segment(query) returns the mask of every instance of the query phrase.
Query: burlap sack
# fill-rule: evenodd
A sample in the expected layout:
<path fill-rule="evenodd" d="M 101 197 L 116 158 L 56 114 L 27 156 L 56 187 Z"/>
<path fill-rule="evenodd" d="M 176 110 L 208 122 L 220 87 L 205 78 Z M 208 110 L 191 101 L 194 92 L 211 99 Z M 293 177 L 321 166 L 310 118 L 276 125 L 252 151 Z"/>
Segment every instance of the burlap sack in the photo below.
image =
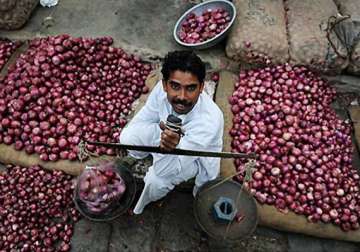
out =
<path fill-rule="evenodd" d="M 355 139 L 357 146 L 358 150 L 360 150 L 360 106 L 350 106 L 349 111 L 350 116 L 352 121 L 353 121 L 354 129 Z"/>
<path fill-rule="evenodd" d="M 319 0 L 315 1 L 311 0 L 287 0 L 285 3 L 287 11 L 289 41 L 290 45 L 290 62 L 293 64 L 305 65 L 314 70 L 329 72 L 339 72 L 348 65 L 347 50 L 337 38 L 338 37 L 332 31 L 329 36 L 334 47 L 333 48 L 327 37 L 326 29 L 328 26 L 329 17 L 333 16 L 335 17 L 338 11 L 336 6 L 332 0 Z"/>
<path fill-rule="evenodd" d="M 350 57 L 350 61 L 347 71 L 353 74 L 360 75 L 360 11 L 359 13 L 360 7 L 360 1 L 358 0 L 334 0 L 339 10 L 342 15 L 350 15 L 351 17 L 351 21 L 353 22 L 355 37 L 356 37 L 354 43 Z"/>
<path fill-rule="evenodd" d="M 12 30 L 21 28 L 26 22 L 29 19 L 30 15 L 39 2 L 39 0 L 0 0 L 0 29 Z"/>
<path fill-rule="evenodd" d="M 74 175 L 79 175 L 88 163 L 93 163 L 101 159 L 107 159 L 109 160 L 115 158 L 114 156 L 106 156 L 104 155 L 99 158 L 91 158 L 85 162 L 64 160 L 60 160 L 56 162 L 45 162 L 40 159 L 38 155 L 35 154 L 29 155 L 24 151 L 17 151 L 11 146 L 3 144 L 0 144 L 0 162 L 4 164 L 10 164 L 19 165 L 24 167 L 28 167 L 34 165 L 40 165 L 46 169 L 50 169 L 61 170 L 69 174 Z M 154 70 L 148 77 L 145 83 L 149 87 L 150 91 L 155 85 L 158 80 L 158 72 Z M 144 104 L 149 94 L 144 94 L 136 101 L 135 114 Z"/>
<path fill-rule="evenodd" d="M 348 72 L 352 74 L 359 75 L 360 75 L 360 43 L 358 43 L 357 46 L 354 47 L 351 55 L 349 67 L 347 69 Z"/>
<path fill-rule="evenodd" d="M 264 56 L 268 56 L 272 61 L 274 63 L 284 63 L 289 59 L 288 50 L 288 44 L 286 32 L 285 15 L 283 0 L 236 0 L 234 1 L 237 11 L 237 16 L 234 23 L 226 45 L 226 52 L 227 56 L 237 61 L 251 63 L 258 63 Z M 255 56 L 260 55 L 259 59 L 253 57 L 252 54 Z"/>
<path fill-rule="evenodd" d="M 320 222 L 316 223 L 310 223 L 304 216 L 296 214 L 290 211 L 286 214 L 278 211 L 275 207 L 268 205 L 264 205 L 258 204 L 259 224 L 265 226 L 280 230 L 304 234 L 324 238 L 349 241 L 358 242 L 360 241 L 360 230 L 354 231 L 344 232 L 338 227 L 332 224 L 325 224 Z M 237 77 L 233 74 L 229 72 L 221 72 L 219 84 L 216 93 L 216 102 L 223 112 L 225 121 L 224 136 L 224 146 L 223 151 L 231 151 L 231 137 L 228 133 L 232 127 L 232 120 L 233 116 L 228 99 L 232 94 L 234 90 L 234 85 Z M 236 169 L 232 159 L 222 159 L 221 164 L 221 176 L 226 177 L 236 174 Z"/>

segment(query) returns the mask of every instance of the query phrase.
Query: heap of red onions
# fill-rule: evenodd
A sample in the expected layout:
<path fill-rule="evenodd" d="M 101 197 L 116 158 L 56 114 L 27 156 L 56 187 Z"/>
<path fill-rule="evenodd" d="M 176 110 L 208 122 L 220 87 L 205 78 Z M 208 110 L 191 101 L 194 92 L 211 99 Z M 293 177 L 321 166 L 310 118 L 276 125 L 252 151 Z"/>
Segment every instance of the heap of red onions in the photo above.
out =
<path fill-rule="evenodd" d="M 0 40 L 0 71 L 9 59 L 14 52 L 21 44 L 20 42 L 13 42 L 6 40 Z"/>
<path fill-rule="evenodd" d="M 112 142 L 117 142 L 122 127 L 127 123 L 125 117 L 129 114 L 133 102 L 143 93 L 149 92 L 144 82 L 151 70 L 151 65 L 142 63 L 139 57 L 127 54 L 122 49 L 111 47 L 112 39 L 107 37 L 93 39 L 87 38 L 73 38 L 67 35 L 32 40 L 26 53 L 21 55 L 14 66 L 10 68 L 9 72 L 4 81 L 0 83 L 0 142 L 9 145 L 13 144 L 16 150 L 24 150 L 28 154 L 37 153 L 43 161 L 56 161 L 60 159 L 76 160 L 79 150 L 77 146 L 81 140 Z M 100 155 L 104 154 L 114 155 L 113 149 L 89 145 L 87 149 Z"/>
<path fill-rule="evenodd" d="M 190 44 L 194 44 L 209 40 L 226 29 L 231 19 L 229 12 L 221 8 L 217 8 L 215 9 L 209 9 L 205 10 L 202 14 L 198 16 L 194 13 L 189 13 L 185 20 L 181 25 L 181 29 L 178 35 L 181 41 Z"/>
<path fill-rule="evenodd" d="M 72 177 L 60 171 L 47 171 L 38 166 L 34 166 L 27 168 L 16 166 L 8 166 L 7 172 L 0 175 L 0 251 L 69 251 L 71 247 L 70 243 L 74 228 L 74 223 L 79 219 L 79 215 L 72 202 L 73 188 Z"/>
<path fill-rule="evenodd" d="M 112 206 L 121 199 L 126 189 L 125 182 L 116 170 L 112 163 L 107 163 L 107 164 L 90 167 L 86 168 L 78 179 L 77 186 L 77 196 L 80 202 L 84 203 L 87 212 L 91 212 L 93 214 L 101 214 L 108 210 Z"/>
<path fill-rule="evenodd" d="M 360 210 L 359 177 L 356 169 L 352 165 L 352 157 L 353 149 L 351 137 L 351 126 L 349 122 L 341 120 L 330 106 L 335 97 L 335 89 L 328 86 L 326 82 L 304 67 L 294 67 L 287 64 L 255 70 L 242 71 L 235 86 L 235 90 L 229 101 L 232 106 L 233 118 L 233 127 L 229 133 L 233 137 L 232 146 L 233 151 L 242 152 L 256 152 L 260 157 L 252 180 L 249 184 L 250 190 L 260 203 L 273 205 L 281 211 L 290 210 L 298 214 L 307 216 L 308 220 L 312 222 L 320 221 L 339 225 L 344 231 L 359 229 Z M 237 179 L 243 182 L 244 174 L 244 160 L 235 160 L 236 166 L 240 174 Z"/>

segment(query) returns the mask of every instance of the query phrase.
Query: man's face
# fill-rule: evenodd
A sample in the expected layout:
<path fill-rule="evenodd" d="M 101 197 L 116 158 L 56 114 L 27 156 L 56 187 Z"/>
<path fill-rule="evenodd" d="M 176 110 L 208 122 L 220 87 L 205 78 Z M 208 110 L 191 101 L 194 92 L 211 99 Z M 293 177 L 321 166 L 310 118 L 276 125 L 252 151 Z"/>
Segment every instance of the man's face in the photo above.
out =
<path fill-rule="evenodd" d="M 198 98 L 204 87 L 204 84 L 199 82 L 198 78 L 190 72 L 185 72 L 177 70 L 170 74 L 168 81 L 163 80 L 163 86 L 164 90 L 167 94 L 167 97 L 175 112 L 179 114 L 185 114 L 191 111 L 191 110 L 197 102 Z"/>

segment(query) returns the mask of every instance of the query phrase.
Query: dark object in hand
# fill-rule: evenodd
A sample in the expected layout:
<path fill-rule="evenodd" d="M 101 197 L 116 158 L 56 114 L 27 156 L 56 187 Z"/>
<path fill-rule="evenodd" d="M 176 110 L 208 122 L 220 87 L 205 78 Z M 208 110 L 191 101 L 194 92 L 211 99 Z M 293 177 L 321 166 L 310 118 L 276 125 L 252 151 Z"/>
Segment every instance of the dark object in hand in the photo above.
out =
<path fill-rule="evenodd" d="M 185 135 L 184 134 L 182 128 L 181 129 L 182 124 L 182 120 L 179 118 L 171 114 L 167 117 L 166 126 L 167 128 L 172 131 L 177 133 L 181 136 Z"/>

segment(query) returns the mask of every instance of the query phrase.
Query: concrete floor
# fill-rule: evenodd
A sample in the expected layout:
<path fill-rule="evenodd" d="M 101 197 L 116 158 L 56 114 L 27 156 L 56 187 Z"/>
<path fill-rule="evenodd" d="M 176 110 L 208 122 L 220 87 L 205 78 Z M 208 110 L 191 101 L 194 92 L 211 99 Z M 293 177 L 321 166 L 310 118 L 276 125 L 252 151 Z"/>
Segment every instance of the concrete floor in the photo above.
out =
<path fill-rule="evenodd" d="M 76 226 L 76 230 L 72 240 L 72 251 L 91 251 L 95 252 L 110 251 L 255 251 L 263 252 L 268 251 L 276 252 L 287 251 L 296 252 L 300 251 L 315 252 L 353 252 L 360 251 L 360 245 L 353 243 L 322 239 L 296 234 L 286 233 L 263 227 L 259 227 L 251 237 L 235 244 L 228 245 L 208 238 L 197 227 L 192 211 L 192 197 L 190 193 L 175 191 L 165 198 L 161 207 L 156 204 L 151 204 L 141 216 L 124 216 L 110 223 L 95 223 L 82 219 Z M 66 33 L 75 36 L 86 36 L 90 37 L 107 36 L 113 36 L 116 46 L 121 47 L 129 52 L 137 54 L 150 61 L 157 61 L 169 51 L 183 48 L 176 44 L 172 37 L 172 31 L 176 21 L 191 4 L 186 0 L 163 0 L 159 1 L 143 0 L 122 1 L 116 0 L 97 1 L 93 0 L 59 0 L 59 4 L 54 8 L 43 8 L 39 6 L 34 12 L 25 27 L 17 31 L 0 31 L 0 37 L 6 37 L 12 39 L 31 39 L 35 37 Z M 208 64 L 209 69 L 236 69 L 237 64 L 227 59 L 224 54 L 224 42 L 215 48 L 198 52 Z M 51 17 L 53 24 L 49 27 L 45 26 L 47 17 Z"/>
<path fill-rule="evenodd" d="M 106 252 L 125 251 L 150 251 L 167 251 L 171 252 L 180 251 L 201 251 L 228 252 L 233 251 L 256 252 L 304 252 L 356 252 L 360 251 L 360 246 L 354 243 L 323 239 L 297 234 L 282 232 L 263 227 L 257 227 L 256 231 L 248 238 L 234 243 L 229 244 L 209 238 L 203 233 L 197 225 L 193 214 L 192 205 L 193 199 L 191 193 L 181 192 L 175 190 L 164 199 L 159 207 L 159 202 L 151 204 L 146 209 L 141 216 L 133 216 L 125 215 L 110 223 L 95 223 L 82 219 L 75 227 L 75 231 L 72 241 L 72 251 Z"/>

